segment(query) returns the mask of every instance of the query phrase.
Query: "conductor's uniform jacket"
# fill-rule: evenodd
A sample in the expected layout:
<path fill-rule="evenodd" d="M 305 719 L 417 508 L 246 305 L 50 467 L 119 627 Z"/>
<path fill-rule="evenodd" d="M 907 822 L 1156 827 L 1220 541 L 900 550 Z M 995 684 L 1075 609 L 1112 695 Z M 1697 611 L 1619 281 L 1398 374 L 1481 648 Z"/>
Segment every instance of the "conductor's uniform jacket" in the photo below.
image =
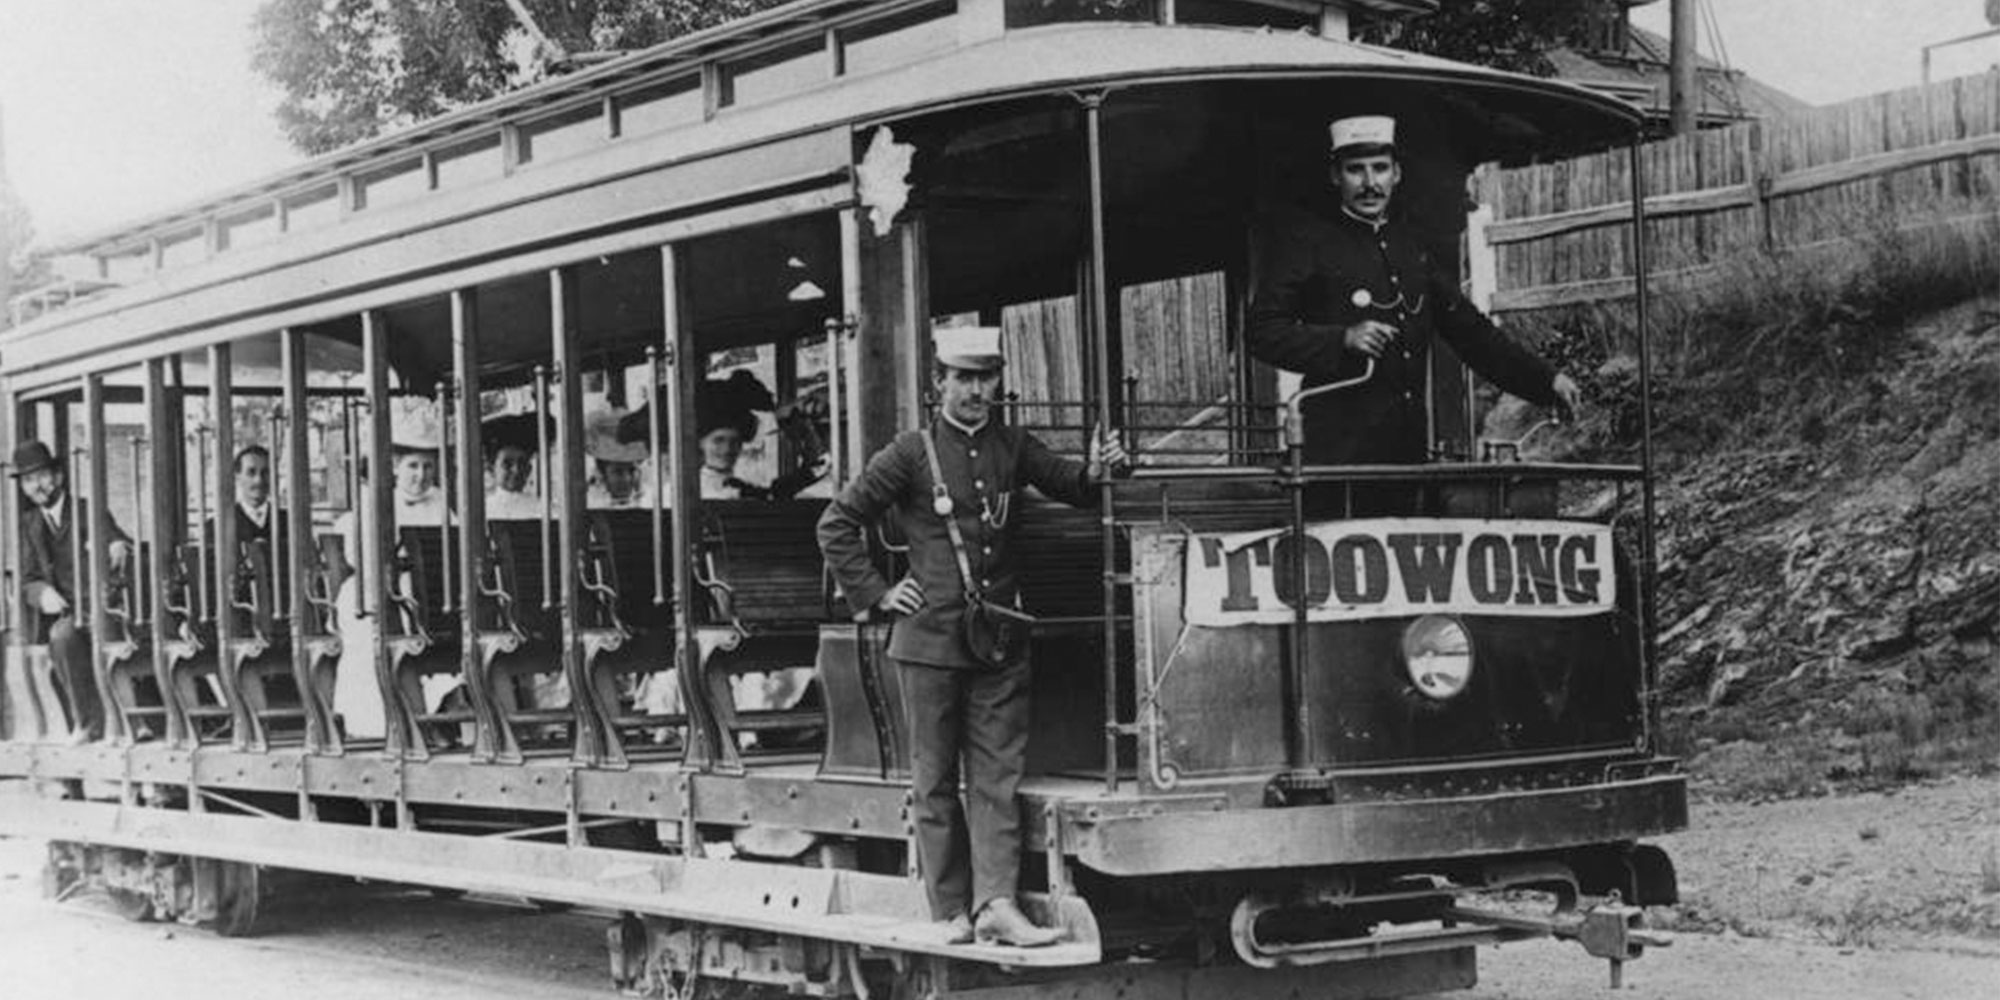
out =
<path fill-rule="evenodd" d="M 1441 337 L 1469 367 L 1508 392 L 1540 404 L 1554 403 L 1553 367 L 1507 338 L 1460 293 L 1454 276 L 1442 274 L 1420 238 L 1398 219 L 1370 223 L 1335 206 L 1322 206 L 1319 212 L 1300 212 L 1264 229 L 1246 332 L 1247 347 L 1254 358 L 1303 375 L 1306 388 L 1361 376 L 1368 359 L 1344 348 L 1344 331 L 1353 324 L 1373 318 L 1401 331 L 1364 384 L 1308 398 L 1304 406 L 1306 460 L 1313 464 L 1416 464 L 1429 458 L 1427 379 L 1430 350 Z"/>
<path fill-rule="evenodd" d="M 829 566 L 857 614 L 873 608 L 890 586 L 868 557 L 863 531 L 886 513 L 893 513 L 907 541 L 909 567 L 924 593 L 924 608 L 895 624 L 888 652 L 898 660 L 931 666 L 969 669 L 979 665 L 964 647 L 958 625 L 965 605 L 964 590 L 946 525 L 933 509 L 932 479 L 920 431 L 905 431 L 870 459 L 863 473 L 828 506 L 819 523 L 818 535 Z M 934 423 L 938 457 L 965 544 L 971 571 L 989 601 L 1016 607 L 1021 569 L 1013 535 L 1023 488 L 1032 487 L 1052 499 L 1083 507 L 1096 502 L 1083 463 L 1057 456 L 1033 435 L 990 419 L 972 435 L 944 419 Z"/>

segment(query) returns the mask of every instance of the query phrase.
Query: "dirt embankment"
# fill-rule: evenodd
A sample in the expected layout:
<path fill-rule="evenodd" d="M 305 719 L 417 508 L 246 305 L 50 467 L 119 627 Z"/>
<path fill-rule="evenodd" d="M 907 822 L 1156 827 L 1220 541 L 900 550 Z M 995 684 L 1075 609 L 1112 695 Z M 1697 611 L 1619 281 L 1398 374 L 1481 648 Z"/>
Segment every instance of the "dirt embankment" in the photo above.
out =
<path fill-rule="evenodd" d="M 1686 441 L 1660 482 L 1660 620 L 1670 735 L 1723 796 L 1774 797 L 1819 793 L 1838 785 L 1881 785 L 2000 765 L 2000 655 L 1993 640 L 2000 615 L 2000 314 L 2000 301 L 1965 304 L 1881 335 L 1902 343 L 1874 369 L 1836 383 L 1797 412 L 1760 415 L 1761 429 L 1704 454 Z"/>

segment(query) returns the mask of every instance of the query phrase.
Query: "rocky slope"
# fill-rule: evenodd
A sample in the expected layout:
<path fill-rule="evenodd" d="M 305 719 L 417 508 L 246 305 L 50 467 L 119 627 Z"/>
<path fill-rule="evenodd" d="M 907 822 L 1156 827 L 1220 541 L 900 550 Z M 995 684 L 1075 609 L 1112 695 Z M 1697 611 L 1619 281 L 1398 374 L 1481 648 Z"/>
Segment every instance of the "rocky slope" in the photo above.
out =
<path fill-rule="evenodd" d="M 2000 314 L 2000 300 L 1970 302 L 1906 323 L 1840 334 L 1892 345 L 1864 364 L 1822 379 L 1776 364 L 1722 390 L 1756 397 L 1718 405 L 1715 387 L 1660 387 L 1660 621 L 1670 739 L 1696 755 L 1696 774 L 1754 796 L 1810 793 L 1835 781 L 1891 782 L 1964 767 L 2000 764 L 2000 654 L 1993 641 L 2000 618 Z M 1717 412 L 1735 416 L 1718 428 Z"/>

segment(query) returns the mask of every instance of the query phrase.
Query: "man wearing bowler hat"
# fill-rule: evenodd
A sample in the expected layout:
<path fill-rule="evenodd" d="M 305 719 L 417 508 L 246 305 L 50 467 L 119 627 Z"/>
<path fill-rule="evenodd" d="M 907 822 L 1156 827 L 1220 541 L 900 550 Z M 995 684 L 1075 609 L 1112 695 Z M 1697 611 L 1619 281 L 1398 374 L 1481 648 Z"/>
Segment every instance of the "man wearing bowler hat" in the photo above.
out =
<path fill-rule="evenodd" d="M 903 433 L 870 458 L 863 473 L 828 506 L 817 527 L 822 552 L 856 613 L 896 615 L 888 654 L 900 664 L 909 731 L 918 858 L 936 920 L 944 921 L 948 941 L 1033 946 L 1054 943 L 1060 932 L 1035 925 L 1019 908 L 1016 899 L 1021 846 L 1016 789 L 1024 771 L 1029 713 L 1030 670 L 1025 648 L 1002 665 L 991 666 L 969 653 L 960 625 L 967 602 L 963 578 L 969 576 L 988 602 L 1017 607 L 1020 567 L 1013 513 L 1026 487 L 1072 505 L 1094 505 L 1093 464 L 1121 473 L 1128 463 L 1125 450 L 1103 427 L 1092 437 L 1090 465 L 1057 456 L 1032 434 L 1004 424 L 993 408 L 1000 394 L 1003 365 L 999 328 L 942 328 L 934 334 L 933 383 L 939 399 L 937 417 L 929 426 Z M 865 527 L 893 511 L 908 542 L 909 574 L 892 585 L 867 558 Z M 961 567 L 947 519 L 957 522 L 967 563 Z M 960 758 L 966 767 L 966 803 L 959 803 Z M 929 438 L 943 488 L 934 490 Z"/>
<path fill-rule="evenodd" d="M 17 446 L 13 454 L 13 474 L 26 504 L 20 515 L 23 595 L 28 606 L 41 615 L 55 681 L 68 718 L 72 743 L 87 742 L 103 736 L 103 710 L 90 653 L 90 639 L 79 598 L 87 584 L 86 567 L 77 565 L 78 540 L 87 545 L 90 514 L 85 500 L 69 497 L 64 470 L 44 443 L 32 439 Z M 113 523 L 107 552 L 114 572 L 122 573 L 131 561 L 130 539 Z"/>
<path fill-rule="evenodd" d="M 1581 399 L 1575 382 L 1505 336 L 1459 292 L 1456 272 L 1445 273 L 1392 206 L 1402 176 L 1393 117 L 1373 115 L 1338 119 L 1330 124 L 1330 184 L 1336 197 L 1263 232 L 1246 334 L 1247 347 L 1260 360 L 1303 375 L 1305 387 L 1360 377 L 1372 360 L 1375 371 L 1360 385 L 1311 397 L 1304 406 L 1307 462 L 1314 464 L 1416 464 L 1429 458 L 1427 358 L 1434 339 L 1442 338 L 1468 366 L 1504 390 L 1536 403 L 1574 408 Z"/>

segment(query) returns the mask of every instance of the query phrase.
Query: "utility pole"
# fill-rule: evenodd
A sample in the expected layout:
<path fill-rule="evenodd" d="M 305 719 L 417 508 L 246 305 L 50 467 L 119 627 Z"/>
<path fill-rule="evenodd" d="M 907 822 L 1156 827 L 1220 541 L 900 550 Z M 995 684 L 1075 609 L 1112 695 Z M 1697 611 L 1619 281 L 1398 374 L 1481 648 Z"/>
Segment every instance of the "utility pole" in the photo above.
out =
<path fill-rule="evenodd" d="M 1670 129 L 1673 135 L 1690 134 L 1696 130 L 1698 91 L 1696 56 L 1696 0 L 1671 0 L 1670 79 Z"/>

